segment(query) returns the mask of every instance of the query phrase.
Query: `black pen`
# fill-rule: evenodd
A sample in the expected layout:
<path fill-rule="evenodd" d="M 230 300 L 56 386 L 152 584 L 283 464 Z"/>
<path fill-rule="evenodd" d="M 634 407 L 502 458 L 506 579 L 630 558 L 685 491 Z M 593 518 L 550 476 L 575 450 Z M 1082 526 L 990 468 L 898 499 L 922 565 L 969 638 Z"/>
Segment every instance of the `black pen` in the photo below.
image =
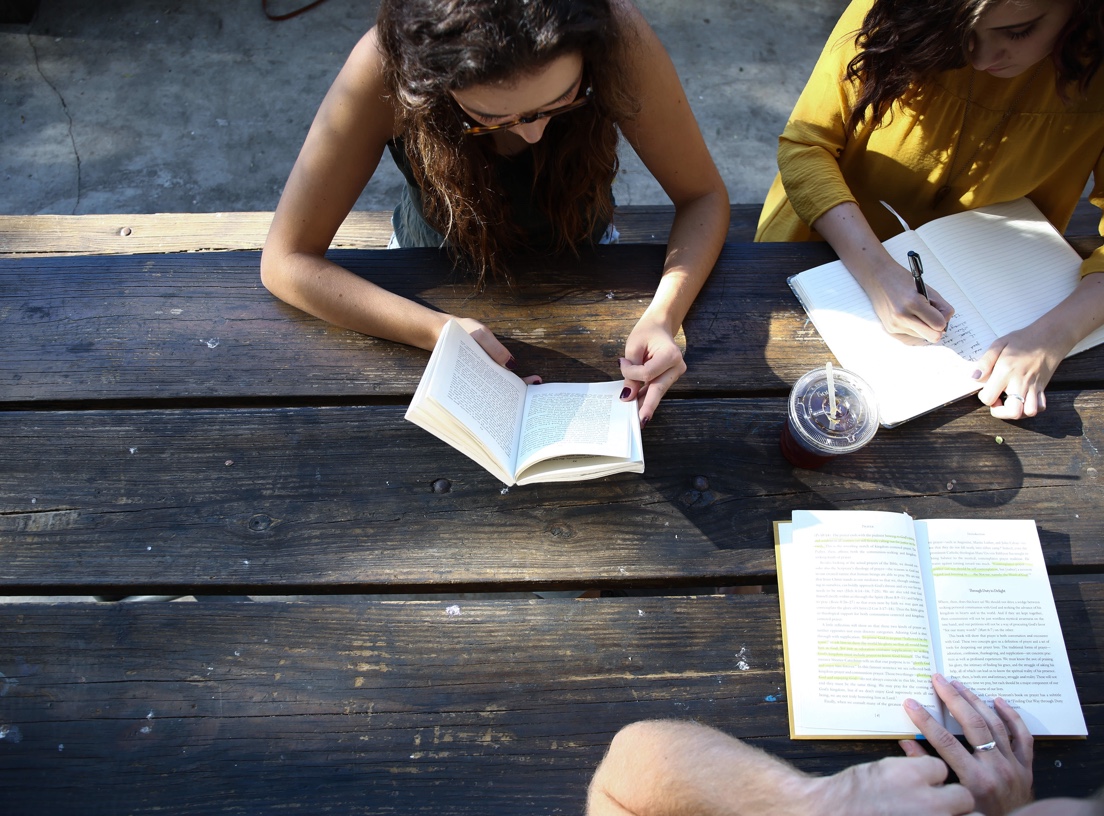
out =
<path fill-rule="evenodd" d="M 918 253 L 910 250 L 908 253 L 908 257 L 917 292 L 930 302 L 926 288 L 922 278 L 923 270 L 921 259 Z"/>

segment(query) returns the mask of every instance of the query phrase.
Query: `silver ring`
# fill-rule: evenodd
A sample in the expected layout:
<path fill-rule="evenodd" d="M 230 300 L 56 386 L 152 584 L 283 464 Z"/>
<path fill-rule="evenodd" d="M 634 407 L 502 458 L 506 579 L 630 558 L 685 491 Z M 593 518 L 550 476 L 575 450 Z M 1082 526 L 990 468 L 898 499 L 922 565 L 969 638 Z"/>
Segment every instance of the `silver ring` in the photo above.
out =
<path fill-rule="evenodd" d="M 1015 399 L 1024 402 L 1024 397 L 1017 394 L 1006 393 L 1006 399 Z"/>
<path fill-rule="evenodd" d="M 974 746 L 975 752 L 986 752 L 995 749 L 997 745 L 996 741 L 991 741 L 981 745 Z"/>

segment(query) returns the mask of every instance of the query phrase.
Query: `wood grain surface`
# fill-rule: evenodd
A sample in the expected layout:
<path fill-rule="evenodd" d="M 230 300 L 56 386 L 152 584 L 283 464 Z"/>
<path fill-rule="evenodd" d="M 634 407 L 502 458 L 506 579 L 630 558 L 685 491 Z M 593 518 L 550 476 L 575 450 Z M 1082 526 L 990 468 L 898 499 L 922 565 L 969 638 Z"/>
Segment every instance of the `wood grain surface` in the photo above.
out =
<path fill-rule="evenodd" d="M 575 600 L 396 602 L 332 604 L 209 603 L 0 606 L 4 738 L 0 739 L 0 795 L 7 813 L 332 813 L 579 814 L 587 783 L 613 734 L 626 723 L 647 718 L 691 718 L 727 731 L 815 773 L 830 773 L 859 762 L 900 754 L 894 741 L 789 741 L 776 595 Z M 1068 650 L 1091 734 L 1104 726 L 1104 677 L 1092 633 L 1104 627 L 1104 596 L 1098 583 L 1056 587 Z M 1038 796 L 1087 795 L 1104 775 L 1104 756 L 1087 740 L 1044 740 L 1036 743 L 1035 779 Z"/>
<path fill-rule="evenodd" d="M 0 321 L 6 335 L 0 347 L 0 402 L 86 403 L 103 399 L 132 406 L 134 400 L 351 400 L 411 396 L 429 357 L 427 352 L 332 327 L 277 300 L 260 285 L 257 253 L 0 259 Z M 444 254 L 429 250 L 384 250 L 334 253 L 335 260 L 391 290 L 445 312 L 483 320 L 514 353 L 521 373 L 538 373 L 547 381 L 592 381 L 617 378 L 625 341 L 655 290 L 663 260 L 663 247 L 629 245 L 600 248 L 577 259 L 533 259 L 517 271 L 517 285 L 496 284 L 479 293 L 453 269 Z M 786 284 L 787 276 L 832 258 L 829 248 L 818 244 L 726 245 L 711 277 L 683 325 L 688 371 L 674 386 L 674 395 L 785 392 L 801 374 L 829 358 L 829 352 Z M 1064 362 L 1055 376 L 1054 386 L 1104 387 L 1104 349 L 1098 347 Z"/>
<path fill-rule="evenodd" d="M 7 411 L 0 417 L 0 590 L 9 593 L 143 593 L 480 590 L 717 585 L 774 580 L 771 524 L 798 509 L 877 509 L 911 513 L 916 518 L 997 517 L 1036 519 L 1051 572 L 1104 572 L 1099 507 L 1104 506 L 1098 431 L 1104 424 L 1104 393 L 1055 392 L 1043 417 L 1016 424 L 1000 422 L 970 401 L 879 434 L 868 447 L 816 471 L 794 469 L 779 454 L 782 399 L 667 400 L 645 432 L 646 471 L 594 481 L 506 488 L 482 468 L 402 418 L 403 406 L 54 412 Z"/>

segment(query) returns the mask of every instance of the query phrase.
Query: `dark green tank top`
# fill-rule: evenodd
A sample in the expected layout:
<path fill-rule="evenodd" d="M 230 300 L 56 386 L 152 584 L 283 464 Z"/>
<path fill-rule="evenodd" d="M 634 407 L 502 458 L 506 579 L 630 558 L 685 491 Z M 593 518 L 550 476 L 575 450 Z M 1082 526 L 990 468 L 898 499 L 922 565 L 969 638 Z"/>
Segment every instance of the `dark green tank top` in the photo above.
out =
<path fill-rule="evenodd" d="M 534 173 L 532 150 L 525 150 L 513 156 L 494 155 L 492 159 L 493 169 L 501 186 L 507 195 L 514 221 L 522 228 L 527 250 L 541 253 L 551 252 L 554 247 L 554 232 L 551 222 L 533 202 L 530 194 Z M 392 219 L 396 239 L 400 247 L 442 247 L 446 240 L 426 222 L 423 214 L 422 193 L 415 180 L 401 135 L 386 143 L 395 163 L 407 182 L 402 191 Z M 597 244 L 606 231 L 607 223 L 596 224 L 591 240 Z"/>

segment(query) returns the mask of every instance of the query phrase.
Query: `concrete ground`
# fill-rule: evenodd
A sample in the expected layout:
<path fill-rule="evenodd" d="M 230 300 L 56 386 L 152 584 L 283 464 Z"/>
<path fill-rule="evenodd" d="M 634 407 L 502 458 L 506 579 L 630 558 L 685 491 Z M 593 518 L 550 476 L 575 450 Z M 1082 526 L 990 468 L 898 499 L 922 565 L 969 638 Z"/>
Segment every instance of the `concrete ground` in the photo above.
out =
<path fill-rule="evenodd" d="M 0 26 L 0 214 L 202 212 L 273 209 L 317 106 L 354 43 L 373 22 L 379 0 L 331 0 L 295 19 L 274 23 L 263 17 L 261 0 L 185 3 L 162 0 L 43 0 L 31 24 Z M 672 56 L 734 203 L 761 202 L 774 175 L 777 137 L 845 0 L 636 0 Z M 666 196 L 629 149 L 615 191 L 619 204 L 666 204 Z M 391 209 L 401 180 L 387 156 L 357 205 L 359 209 Z M 298 0 L 272 0 L 274 13 L 298 7 Z"/>

